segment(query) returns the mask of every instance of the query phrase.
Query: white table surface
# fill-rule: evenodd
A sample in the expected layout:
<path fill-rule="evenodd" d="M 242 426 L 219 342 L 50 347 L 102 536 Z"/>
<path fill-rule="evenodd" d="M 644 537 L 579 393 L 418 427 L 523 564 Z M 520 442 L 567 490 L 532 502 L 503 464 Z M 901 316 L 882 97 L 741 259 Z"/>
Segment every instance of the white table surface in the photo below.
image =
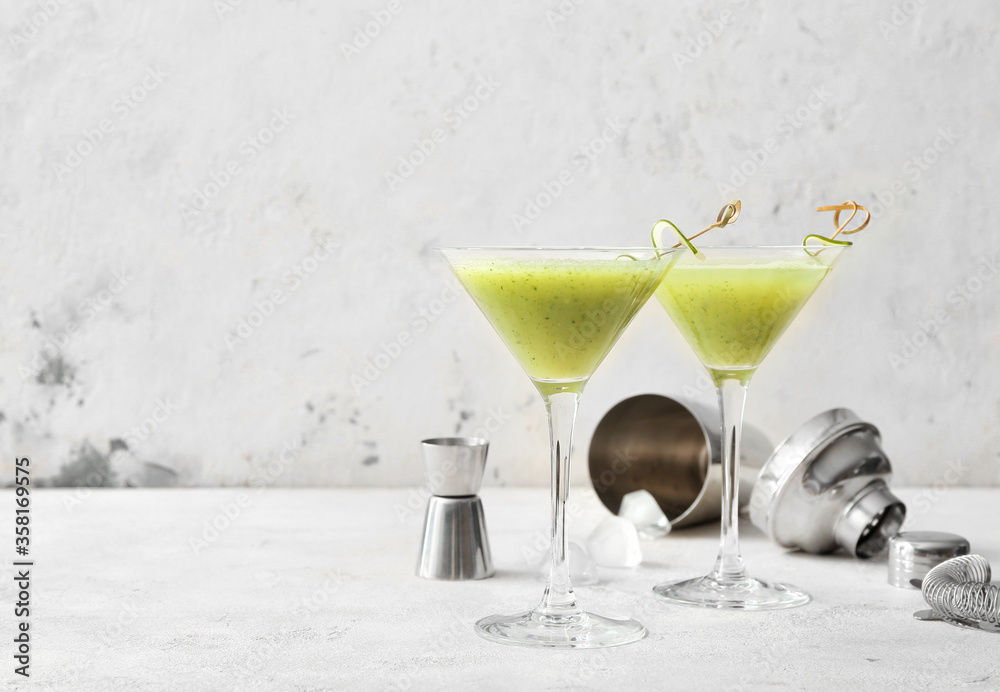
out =
<path fill-rule="evenodd" d="M 494 644 L 476 637 L 470 624 L 484 614 L 521 610 L 538 600 L 543 585 L 535 575 L 535 543 L 546 533 L 547 489 L 486 489 L 482 492 L 497 575 L 479 582 L 433 582 L 414 577 L 424 506 L 407 510 L 408 489 L 236 490 L 101 490 L 79 497 L 79 490 L 39 490 L 33 496 L 32 677 L 25 689 L 92 690 L 463 690 L 830 689 L 1000 689 L 1000 637 L 911 618 L 924 605 L 920 593 L 889 587 L 884 563 L 863 563 L 845 556 L 813 556 L 784 552 L 743 522 L 744 550 L 752 574 L 789 581 L 809 591 L 815 600 L 803 608 L 767 613 L 719 612 L 665 605 L 654 600 L 649 589 L 659 581 L 702 574 L 715 557 L 717 526 L 701 527 L 643 543 L 644 564 L 631 570 L 602 570 L 600 584 L 576 589 L 584 607 L 603 614 L 629 614 L 647 624 L 651 635 L 634 645 L 601 650 L 531 650 Z M 1000 537 L 996 529 L 1000 490 L 910 489 L 896 491 L 911 505 L 911 528 L 949 530 L 968 536 L 975 551 L 1000 561 Z M 3 642 L 3 682 L 10 688 L 17 683 L 12 664 L 12 521 L 3 521 Z M 582 513 L 570 533 L 580 535 L 600 517 L 592 492 L 573 490 Z M 190 542 L 229 505 L 229 526 L 195 552 Z M 3 491 L 7 517 L 14 516 L 11 492 Z M 249 506 L 232 511 L 242 491 Z"/>

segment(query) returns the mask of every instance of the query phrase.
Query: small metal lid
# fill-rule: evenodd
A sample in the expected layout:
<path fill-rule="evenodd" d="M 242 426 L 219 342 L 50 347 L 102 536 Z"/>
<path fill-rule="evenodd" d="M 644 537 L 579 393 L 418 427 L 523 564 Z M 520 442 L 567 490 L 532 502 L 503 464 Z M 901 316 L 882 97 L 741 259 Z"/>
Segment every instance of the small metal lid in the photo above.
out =
<path fill-rule="evenodd" d="M 968 554 L 970 550 L 969 540 L 955 534 L 929 531 L 912 531 L 898 534 L 890 539 L 888 555 L 888 580 L 890 584 L 899 588 L 919 588 L 912 584 L 911 580 L 922 580 L 933 567 L 951 558 Z"/>

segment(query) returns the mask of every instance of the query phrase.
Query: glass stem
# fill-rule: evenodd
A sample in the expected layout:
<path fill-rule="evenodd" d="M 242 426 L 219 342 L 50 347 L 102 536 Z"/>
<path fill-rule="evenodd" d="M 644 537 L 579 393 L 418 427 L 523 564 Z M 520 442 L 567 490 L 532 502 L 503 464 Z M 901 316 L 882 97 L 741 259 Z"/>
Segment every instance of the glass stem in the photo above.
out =
<path fill-rule="evenodd" d="M 739 506 L 740 442 L 747 389 L 747 385 L 736 379 L 727 379 L 720 380 L 718 387 L 722 424 L 723 448 L 723 480 L 720 551 L 711 577 L 722 584 L 737 584 L 749 580 L 740 551 L 738 526 Z"/>
<path fill-rule="evenodd" d="M 561 624 L 581 616 L 582 612 L 577 604 L 571 584 L 568 560 L 565 519 L 570 480 L 571 444 L 580 394 L 573 392 L 550 393 L 545 399 L 550 431 L 552 476 L 551 485 L 552 515 L 550 553 L 550 571 L 545 592 L 535 614 L 551 624 Z"/>

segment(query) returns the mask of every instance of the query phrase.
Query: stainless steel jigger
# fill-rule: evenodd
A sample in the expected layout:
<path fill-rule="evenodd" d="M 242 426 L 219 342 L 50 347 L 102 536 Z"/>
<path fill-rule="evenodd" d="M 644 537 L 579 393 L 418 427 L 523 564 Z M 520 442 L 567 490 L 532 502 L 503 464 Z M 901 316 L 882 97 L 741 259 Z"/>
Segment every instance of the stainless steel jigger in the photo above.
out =
<path fill-rule="evenodd" d="M 434 438 L 422 441 L 428 488 L 432 492 L 426 512 L 421 550 L 417 570 L 418 577 L 429 579 L 456 580 L 481 579 L 493 576 L 494 572 L 488 540 L 482 503 L 477 495 L 483 478 L 489 441 L 479 438 Z"/>

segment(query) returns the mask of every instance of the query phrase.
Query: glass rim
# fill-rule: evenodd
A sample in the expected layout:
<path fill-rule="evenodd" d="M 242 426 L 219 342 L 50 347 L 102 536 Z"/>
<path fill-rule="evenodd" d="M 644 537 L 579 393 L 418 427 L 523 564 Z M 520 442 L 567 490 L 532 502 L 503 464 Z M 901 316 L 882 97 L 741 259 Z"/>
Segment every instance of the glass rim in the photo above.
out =
<path fill-rule="evenodd" d="M 664 253 L 683 250 L 683 247 L 677 248 L 672 247 L 666 248 L 659 248 L 648 246 L 437 246 L 437 251 L 560 251 L 656 251 Z"/>
<path fill-rule="evenodd" d="M 805 250 L 840 249 L 846 249 L 853 246 L 853 242 L 851 245 L 841 245 L 837 244 L 829 245 L 823 244 L 809 245 L 809 246 L 801 244 L 795 245 L 754 245 L 750 246 L 742 245 L 697 245 L 696 247 L 699 251 L 704 250 Z"/>
<path fill-rule="evenodd" d="M 682 244 L 679 248 L 673 246 L 661 248 L 646 246 L 436 246 L 438 251 L 589 251 L 658 251 L 662 253 L 688 250 Z M 808 246 L 802 244 L 794 245 L 696 245 L 698 251 L 707 250 L 811 250 L 809 251 L 832 249 L 844 250 L 854 246 L 853 245 L 830 245 L 820 244 Z"/>

